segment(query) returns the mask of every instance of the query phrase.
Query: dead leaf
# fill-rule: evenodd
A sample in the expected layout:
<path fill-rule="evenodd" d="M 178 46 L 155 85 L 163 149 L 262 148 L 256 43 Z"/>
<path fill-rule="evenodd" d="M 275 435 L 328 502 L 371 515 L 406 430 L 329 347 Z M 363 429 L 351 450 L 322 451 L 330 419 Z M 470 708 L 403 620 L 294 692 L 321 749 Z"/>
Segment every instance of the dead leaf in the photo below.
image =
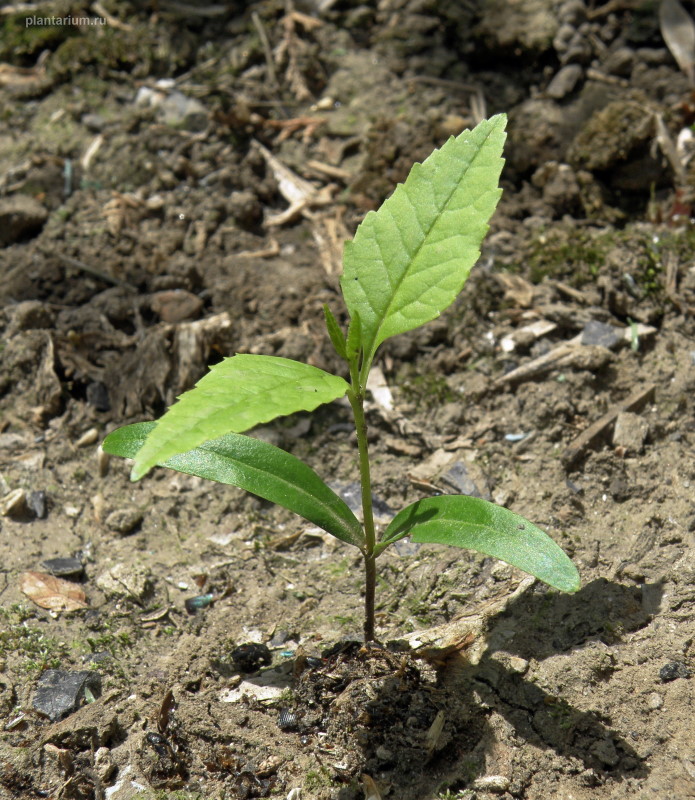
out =
<path fill-rule="evenodd" d="M 24 572 L 21 577 L 20 590 L 41 608 L 57 611 L 72 611 L 88 607 L 85 593 L 75 584 L 48 574 L 39 572 Z"/>

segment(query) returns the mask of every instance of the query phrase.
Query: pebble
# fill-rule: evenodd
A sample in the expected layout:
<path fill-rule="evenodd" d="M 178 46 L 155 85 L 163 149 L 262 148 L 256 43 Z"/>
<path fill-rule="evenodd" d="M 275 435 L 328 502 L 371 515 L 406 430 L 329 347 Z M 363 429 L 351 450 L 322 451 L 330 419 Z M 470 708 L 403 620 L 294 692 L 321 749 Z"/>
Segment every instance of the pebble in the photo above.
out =
<path fill-rule="evenodd" d="M 637 414 L 629 412 L 620 412 L 616 419 L 612 440 L 612 444 L 616 447 L 624 447 L 626 452 L 632 455 L 641 453 L 643 449 L 646 439 L 649 433 L 649 423 Z"/>
<path fill-rule="evenodd" d="M 27 507 L 37 519 L 43 519 L 47 516 L 46 492 L 41 490 L 31 491 L 27 499 Z"/>
<path fill-rule="evenodd" d="M 106 526 L 111 530 L 125 536 L 133 532 L 138 525 L 142 522 L 144 516 L 143 512 L 138 509 L 132 508 L 127 508 L 123 509 L 116 509 L 107 516 L 105 522 Z"/>
<path fill-rule="evenodd" d="M 88 404 L 100 412 L 106 412 L 110 410 L 110 400 L 108 390 L 105 384 L 99 381 L 89 383 L 86 389 L 86 399 Z"/>
<path fill-rule="evenodd" d="M 0 247 L 3 247 L 39 233 L 47 219 L 48 213 L 44 206 L 34 199 L 26 195 L 18 194 L 0 199 Z"/>
<path fill-rule="evenodd" d="M 587 322 L 582 331 L 581 338 L 581 343 L 586 346 L 599 345 L 611 349 L 615 348 L 623 339 L 622 333 L 613 326 L 596 320 L 591 320 Z"/>
<path fill-rule="evenodd" d="M 95 770 L 100 779 L 103 784 L 107 784 L 117 768 L 113 762 L 109 748 L 105 747 L 99 747 L 94 754 L 94 764 Z"/>
<path fill-rule="evenodd" d="M 647 699 L 647 705 L 650 710 L 659 710 L 663 705 L 664 701 L 662 696 L 655 692 L 649 695 Z"/>
<path fill-rule="evenodd" d="M 505 776 L 497 775 L 490 775 L 478 778 L 473 782 L 473 787 L 478 790 L 499 793 L 505 792 L 509 789 L 510 783 L 510 779 Z"/>
<path fill-rule="evenodd" d="M 175 323 L 198 318 L 203 307 L 203 301 L 196 295 L 181 289 L 159 291 L 152 295 L 150 304 L 153 311 L 159 316 L 162 321 L 170 323 Z"/>
<path fill-rule="evenodd" d="M 559 70 L 559 71 L 552 79 L 546 90 L 546 94 L 550 97 L 558 100 L 563 98 L 570 94 L 577 86 L 583 75 L 583 68 L 578 64 L 568 64 Z"/>
<path fill-rule="evenodd" d="M 596 742 L 590 748 L 592 754 L 605 766 L 610 767 L 614 767 L 619 763 L 620 757 L 614 743 L 610 737 Z"/>
<path fill-rule="evenodd" d="M 207 128 L 208 116 L 205 106 L 195 98 L 190 98 L 178 91 L 173 91 L 158 104 L 158 115 L 164 124 L 179 127 L 189 131 L 200 132 Z"/>
<path fill-rule="evenodd" d="M 99 436 L 99 431 L 95 428 L 90 428 L 78 438 L 75 442 L 75 446 L 79 448 L 85 447 L 94 444 L 97 440 Z"/>
<path fill-rule="evenodd" d="M 127 566 L 122 563 L 118 563 L 102 574 L 96 580 L 97 587 L 106 594 L 110 596 L 135 599 L 142 602 L 152 593 L 152 583 L 150 573 L 146 568 L 138 566 Z"/>
<path fill-rule="evenodd" d="M 57 557 L 42 561 L 40 565 L 43 570 L 56 577 L 68 579 L 80 579 L 84 573 L 84 565 L 80 559 L 72 557 Z"/>
<path fill-rule="evenodd" d="M 39 679 L 32 703 L 34 710 L 55 722 L 77 710 L 85 696 L 85 690 L 89 690 L 94 695 L 99 695 L 101 688 L 101 678 L 99 673 L 90 670 L 78 671 L 69 671 L 54 669 L 49 669 L 44 671 Z"/>
<path fill-rule="evenodd" d="M 77 518 L 81 513 L 81 509 L 82 508 L 70 503 L 64 504 L 63 510 L 66 515 L 71 518 Z"/>
<path fill-rule="evenodd" d="M 674 661 L 666 664 L 659 671 L 659 678 L 663 683 L 670 682 L 679 678 L 688 679 L 691 675 L 691 671 L 686 665 L 681 662 Z"/>

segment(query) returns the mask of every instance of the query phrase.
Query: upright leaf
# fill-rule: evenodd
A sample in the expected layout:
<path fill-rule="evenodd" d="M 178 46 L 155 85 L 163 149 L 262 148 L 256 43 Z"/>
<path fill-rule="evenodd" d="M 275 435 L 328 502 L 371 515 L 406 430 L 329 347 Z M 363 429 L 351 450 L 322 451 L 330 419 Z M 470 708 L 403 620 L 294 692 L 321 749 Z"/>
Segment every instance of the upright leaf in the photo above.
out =
<path fill-rule="evenodd" d="M 336 352 L 339 356 L 345 360 L 347 359 L 346 342 L 345 336 L 342 331 L 339 324 L 335 318 L 328 305 L 324 304 L 323 308 L 327 331 Z"/>
<path fill-rule="evenodd" d="M 158 422 L 135 458 L 131 479 L 136 480 L 142 477 L 154 466 L 178 454 L 191 450 L 204 442 L 230 432 L 239 433 L 280 416 L 303 410 L 310 411 L 323 404 L 343 396 L 349 387 L 345 380 L 314 367 L 283 358 L 258 355 L 237 355 L 221 361 L 189 391 L 183 394 Z"/>
<path fill-rule="evenodd" d="M 480 253 L 480 246 L 501 193 L 498 183 L 503 163 L 501 154 L 505 138 L 506 115 L 498 115 L 448 141 L 421 164 L 415 164 L 406 180 L 378 210 L 369 212 L 358 228 L 353 241 L 346 243 L 341 286 L 351 318 L 359 313 L 364 356 L 363 378 L 368 370 L 378 345 L 387 338 L 420 326 L 436 317 L 451 304 L 461 290 Z"/>
<path fill-rule="evenodd" d="M 574 592 L 580 588 L 580 579 L 577 569 L 567 555 L 548 535 L 524 518 L 502 507 L 481 499 L 462 495 L 446 495 L 419 500 L 404 509 L 390 522 L 377 549 L 382 550 L 390 544 L 410 534 L 413 541 L 445 544 L 474 550 L 499 559 L 523 570 L 561 591 Z"/>
<path fill-rule="evenodd" d="M 365 540 L 361 525 L 344 501 L 328 487 L 310 467 L 292 455 L 266 442 L 242 435 L 231 433 L 187 451 L 158 462 L 162 466 L 188 474 L 239 487 L 286 508 L 312 522 L 338 538 L 360 548 Z M 147 422 L 122 427 L 108 435 L 102 446 L 106 452 L 123 457 L 136 458 L 157 423 Z"/>

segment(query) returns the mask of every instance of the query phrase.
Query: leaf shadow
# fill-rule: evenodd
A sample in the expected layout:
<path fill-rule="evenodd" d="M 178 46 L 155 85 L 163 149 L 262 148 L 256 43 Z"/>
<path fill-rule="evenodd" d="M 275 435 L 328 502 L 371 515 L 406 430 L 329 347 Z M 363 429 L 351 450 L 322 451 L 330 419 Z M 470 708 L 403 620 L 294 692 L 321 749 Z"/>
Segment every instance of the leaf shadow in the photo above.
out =
<path fill-rule="evenodd" d="M 601 711 L 578 709 L 560 695 L 553 695 L 518 671 L 518 663 L 543 660 L 565 654 L 570 658 L 595 641 L 619 648 L 622 635 L 647 626 L 658 607 L 663 591 L 660 583 L 633 588 L 603 578 L 592 582 L 573 595 L 566 595 L 533 586 L 512 600 L 504 610 L 489 619 L 487 649 L 479 663 L 471 665 L 464 650 L 447 659 L 438 676 L 438 683 L 447 695 L 461 697 L 468 714 L 464 724 L 452 722 L 448 744 L 426 764 L 419 777 L 419 796 L 433 795 L 444 786 L 456 790 L 472 787 L 475 779 L 485 774 L 496 736 L 488 718 L 490 708 L 505 719 L 526 742 L 544 751 L 550 750 L 574 763 L 568 768 L 588 771 L 584 778 L 596 786 L 629 778 L 645 779 L 650 769 L 632 744 L 639 741 L 639 731 L 619 730 L 620 724 Z M 395 795 L 413 797 L 412 775 L 399 788 L 399 776 L 388 774 Z M 611 679 L 612 664 L 597 667 L 595 684 Z M 342 800 L 353 796 L 347 793 L 337 795 Z M 574 665 L 568 660 L 568 671 Z"/>

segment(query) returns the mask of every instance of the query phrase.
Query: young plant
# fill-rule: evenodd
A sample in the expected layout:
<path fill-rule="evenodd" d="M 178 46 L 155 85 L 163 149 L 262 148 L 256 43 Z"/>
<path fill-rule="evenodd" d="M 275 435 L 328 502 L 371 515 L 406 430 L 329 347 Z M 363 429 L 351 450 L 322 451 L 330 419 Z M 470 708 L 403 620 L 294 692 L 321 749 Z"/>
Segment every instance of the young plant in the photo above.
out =
<path fill-rule="evenodd" d="M 500 114 L 452 138 L 420 164 L 414 165 L 407 179 L 378 210 L 369 212 L 345 248 L 341 288 L 350 319 L 346 334 L 328 307 L 324 308 L 327 330 L 337 354 L 345 361 L 350 380 L 302 363 L 278 357 L 239 354 L 221 361 L 157 421 L 125 426 L 108 435 L 103 445 L 105 452 L 134 459 L 131 480 L 138 480 L 157 465 L 239 487 L 289 509 L 362 552 L 365 570 L 365 641 L 375 638 L 374 603 L 377 556 L 406 535 L 416 542 L 432 542 L 473 549 L 516 566 L 561 591 L 574 592 L 580 587 L 579 573 L 560 547 L 538 527 L 511 511 L 475 497 L 450 495 L 421 499 L 401 510 L 379 536 L 374 524 L 366 421 L 364 407 L 367 379 L 380 343 L 433 320 L 456 299 L 480 253 L 479 249 L 500 196 L 499 182 L 506 117 Z M 241 433 L 277 417 L 312 409 L 346 395 L 351 406 L 356 429 L 363 518 L 361 523 L 343 500 L 309 467 L 294 456 L 270 444 Z"/>

